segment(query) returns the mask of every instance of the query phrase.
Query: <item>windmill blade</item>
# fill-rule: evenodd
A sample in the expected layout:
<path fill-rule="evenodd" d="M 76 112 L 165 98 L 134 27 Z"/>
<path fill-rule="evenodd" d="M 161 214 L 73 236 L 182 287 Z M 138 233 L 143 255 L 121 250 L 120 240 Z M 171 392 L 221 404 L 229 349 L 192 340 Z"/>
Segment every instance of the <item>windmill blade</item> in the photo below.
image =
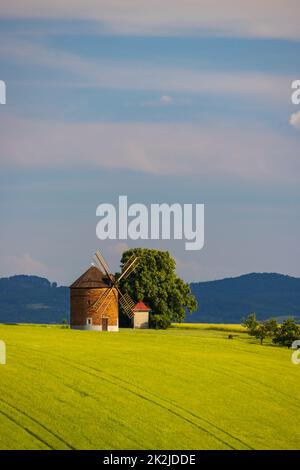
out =
<path fill-rule="evenodd" d="M 99 270 L 102 274 L 106 274 L 103 268 L 96 257 L 97 256 L 93 256 L 94 264 Z"/>
<path fill-rule="evenodd" d="M 96 257 L 96 256 L 93 257 L 94 261 L 94 264 L 102 274 L 105 274 L 110 280 L 109 275 L 107 272 L 106 273 L 103 267 L 100 263 Z"/>
<path fill-rule="evenodd" d="M 122 278 L 126 279 L 134 270 L 138 264 L 138 258 L 134 257 L 131 257 L 129 261 L 124 265 L 122 272 L 118 279 L 118 283 Z"/>
<path fill-rule="evenodd" d="M 122 271 L 122 272 L 126 270 L 126 269 L 132 261 L 136 258 L 135 255 L 132 255 L 125 263 L 123 266 Z"/>
<path fill-rule="evenodd" d="M 138 258 L 133 255 L 129 258 L 129 259 L 124 265 L 122 269 L 122 271 L 119 277 L 119 279 L 128 277 L 128 276 L 138 264 Z"/>
<path fill-rule="evenodd" d="M 108 265 L 107 264 L 102 254 L 98 251 L 95 254 L 94 258 L 98 265 L 100 265 L 105 274 L 107 275 L 111 282 L 114 282 L 113 276 L 110 274 Z"/>
<path fill-rule="evenodd" d="M 133 316 L 133 307 L 135 306 L 135 302 L 132 299 L 128 293 L 126 293 L 123 295 L 118 285 L 118 283 L 116 283 L 114 287 L 118 291 L 119 297 L 119 302 L 124 312 L 130 318 L 134 317 Z"/>
<path fill-rule="evenodd" d="M 113 287 L 112 285 L 111 287 L 105 290 L 98 298 L 89 308 L 88 311 L 92 309 L 96 309 L 98 310 L 104 302 L 105 300 L 108 296 Z"/>
<path fill-rule="evenodd" d="M 103 315 L 111 304 L 113 300 L 112 296 L 105 305 L 101 312 L 101 315 Z M 101 306 L 103 303 L 103 302 L 98 306 L 97 310 L 101 308 Z M 111 291 L 113 287 L 111 287 L 111 290 L 110 288 L 109 292 Z M 115 292 L 114 295 L 116 295 Z"/>
<path fill-rule="evenodd" d="M 97 251 L 95 254 L 94 258 L 102 268 L 102 269 L 109 277 L 109 268 L 103 256 L 100 252 L 101 251 Z"/>
<path fill-rule="evenodd" d="M 132 318 L 133 316 L 133 308 L 135 304 L 134 302 L 129 295 L 130 294 L 125 293 L 124 295 L 120 293 L 119 301 L 123 311 L 129 318 Z"/>
<path fill-rule="evenodd" d="M 95 255 L 93 257 L 94 262 L 91 264 L 98 268 L 101 273 L 103 274 L 103 270 L 104 272 L 103 268 L 99 262 Z"/>

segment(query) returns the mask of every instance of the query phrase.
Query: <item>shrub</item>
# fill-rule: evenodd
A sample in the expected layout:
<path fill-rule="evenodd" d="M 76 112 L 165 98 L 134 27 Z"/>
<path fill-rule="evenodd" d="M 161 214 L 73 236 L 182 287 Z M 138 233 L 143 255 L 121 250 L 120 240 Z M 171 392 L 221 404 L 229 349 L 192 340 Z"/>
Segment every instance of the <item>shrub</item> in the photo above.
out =
<path fill-rule="evenodd" d="M 257 322 L 255 312 L 254 314 L 249 315 L 247 319 L 243 322 L 243 326 L 247 327 L 248 334 L 260 340 L 261 344 L 263 344 L 264 339 L 268 337 L 270 338 L 274 338 L 278 331 L 278 325 L 276 319 L 271 319 L 261 322 Z"/>
<path fill-rule="evenodd" d="M 293 342 L 294 341 L 300 339 L 300 326 L 296 324 L 295 320 L 292 318 L 288 318 L 290 319 L 286 319 L 278 329 L 276 333 L 273 338 L 273 342 L 287 347 L 290 348 Z"/>
<path fill-rule="evenodd" d="M 168 317 L 164 315 L 153 314 L 151 315 L 150 316 L 150 327 L 156 329 L 167 329 L 171 324 L 169 317 Z"/>

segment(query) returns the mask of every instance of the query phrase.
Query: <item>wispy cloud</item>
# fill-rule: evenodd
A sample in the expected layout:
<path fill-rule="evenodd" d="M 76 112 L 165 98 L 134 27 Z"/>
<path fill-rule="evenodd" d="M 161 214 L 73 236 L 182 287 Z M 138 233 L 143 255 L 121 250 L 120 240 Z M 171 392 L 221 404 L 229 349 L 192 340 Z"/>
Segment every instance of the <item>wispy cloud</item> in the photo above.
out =
<path fill-rule="evenodd" d="M 290 125 L 300 130 L 300 111 L 293 113 L 290 117 L 289 121 Z"/>
<path fill-rule="evenodd" d="M 155 99 L 143 101 L 141 104 L 142 107 L 151 108 L 156 108 L 170 106 L 174 104 L 184 105 L 185 104 L 189 104 L 190 102 L 191 101 L 181 99 L 177 99 L 175 100 L 172 96 L 168 95 L 163 95 Z"/>
<path fill-rule="evenodd" d="M 172 103 L 173 102 L 173 98 L 171 96 L 167 95 L 162 95 L 160 98 L 160 102 L 162 102 L 162 103 L 167 105 Z"/>
<path fill-rule="evenodd" d="M 96 167 L 132 170 L 155 174 L 178 175 L 199 175 L 211 177 L 233 178 L 266 181 L 297 181 L 299 177 L 300 163 L 298 157 L 298 139 L 281 135 L 261 126 L 244 127 L 233 123 L 216 122 L 208 126 L 200 126 L 183 123 L 170 124 L 160 123 L 106 123 L 33 121 L 14 118 L 9 119 L 6 115 L 1 121 L 0 132 L 2 165 L 37 168 L 82 167 Z"/>
<path fill-rule="evenodd" d="M 0 55 L 21 65 L 34 65 L 69 73 L 68 78 L 64 77 L 60 81 L 60 86 L 86 87 L 118 89 L 137 90 L 141 91 L 146 90 L 193 93 L 211 93 L 215 95 L 238 95 L 247 97 L 255 97 L 259 100 L 263 99 L 273 103 L 288 102 L 290 95 L 290 76 L 253 72 L 225 72 L 221 70 L 212 72 L 204 69 L 198 70 L 190 68 L 152 65 L 141 60 L 133 62 L 119 60 L 116 62 L 112 60 L 99 61 L 85 58 L 79 55 L 61 50 L 52 49 L 43 45 L 26 41 L 9 41 L 7 44 L 0 43 Z M 172 100 L 172 95 L 164 93 L 160 99 L 160 104 L 170 104 Z"/>
<path fill-rule="evenodd" d="M 1 259 L 1 270 L 2 274 L 10 275 L 17 274 L 33 274 L 45 276 L 50 274 L 45 264 L 40 261 L 35 259 L 28 253 L 24 253 L 19 256 L 13 255 L 4 255 Z"/>
<path fill-rule="evenodd" d="M 1 5 L 1 17 L 41 18 L 84 19 L 99 23 L 99 31 L 111 34 L 174 35 L 186 34 L 191 35 L 211 34 L 218 35 L 272 38 L 300 39 L 299 19 L 300 11 L 300 5 L 298 0 L 236 0 L 184 0 L 164 0 L 163 5 L 161 0 L 100 0 L 73 0 L 70 4 L 70 0 L 30 0 L 24 3 L 17 0 L 5 0 Z"/>

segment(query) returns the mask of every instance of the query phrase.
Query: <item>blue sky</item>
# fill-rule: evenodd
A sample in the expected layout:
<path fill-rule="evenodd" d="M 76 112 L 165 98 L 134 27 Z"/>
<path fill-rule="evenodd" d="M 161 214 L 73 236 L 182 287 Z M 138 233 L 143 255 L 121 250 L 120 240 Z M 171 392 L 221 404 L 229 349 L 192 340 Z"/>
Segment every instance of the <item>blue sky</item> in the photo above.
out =
<path fill-rule="evenodd" d="M 7 84 L 7 104 L 0 107 L 1 170 L 0 181 L 0 210 L 1 222 L 0 276 L 22 273 L 40 274 L 63 283 L 69 283 L 89 265 L 94 251 L 100 247 L 113 269 L 117 269 L 122 250 L 142 243 L 99 242 L 95 234 L 97 205 L 103 202 L 117 203 L 118 194 L 127 194 L 130 203 L 180 202 L 205 203 L 205 246 L 200 252 L 185 252 L 183 242 L 144 242 L 143 246 L 167 249 L 175 256 L 179 274 L 189 281 L 215 279 L 255 271 L 274 271 L 300 276 L 299 219 L 300 198 L 299 181 L 300 108 L 291 103 L 291 82 L 300 78 L 299 48 L 300 32 L 296 19 L 300 10 L 298 2 L 242 2 L 227 0 L 217 10 L 212 2 L 182 2 L 167 0 L 164 10 L 155 0 L 150 11 L 145 1 L 88 1 L 84 10 L 81 2 L 74 1 L 72 9 L 66 1 L 43 2 L 43 8 L 34 0 L 20 6 L 16 0 L 12 0 L 0 8 L 0 78 Z"/>

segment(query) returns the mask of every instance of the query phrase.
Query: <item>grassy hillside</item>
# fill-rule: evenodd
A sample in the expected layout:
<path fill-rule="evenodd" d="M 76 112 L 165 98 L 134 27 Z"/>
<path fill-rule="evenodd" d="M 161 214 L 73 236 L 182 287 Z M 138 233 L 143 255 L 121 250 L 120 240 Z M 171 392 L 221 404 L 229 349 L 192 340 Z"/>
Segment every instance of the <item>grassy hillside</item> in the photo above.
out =
<path fill-rule="evenodd" d="M 124 330 L 117 333 L 81 332 L 56 327 L 12 326 L 0 326 L 0 339 L 7 341 L 8 363 L 0 366 L 0 448 L 27 449 L 125 449 L 243 449 L 300 448 L 300 401 L 299 394 L 300 366 L 291 365 L 290 351 L 270 345 L 261 346 L 237 329 L 223 326 L 224 331 L 199 328 L 174 328 L 167 331 L 140 331 Z M 232 328 L 235 336 L 233 340 L 226 339 Z"/>

